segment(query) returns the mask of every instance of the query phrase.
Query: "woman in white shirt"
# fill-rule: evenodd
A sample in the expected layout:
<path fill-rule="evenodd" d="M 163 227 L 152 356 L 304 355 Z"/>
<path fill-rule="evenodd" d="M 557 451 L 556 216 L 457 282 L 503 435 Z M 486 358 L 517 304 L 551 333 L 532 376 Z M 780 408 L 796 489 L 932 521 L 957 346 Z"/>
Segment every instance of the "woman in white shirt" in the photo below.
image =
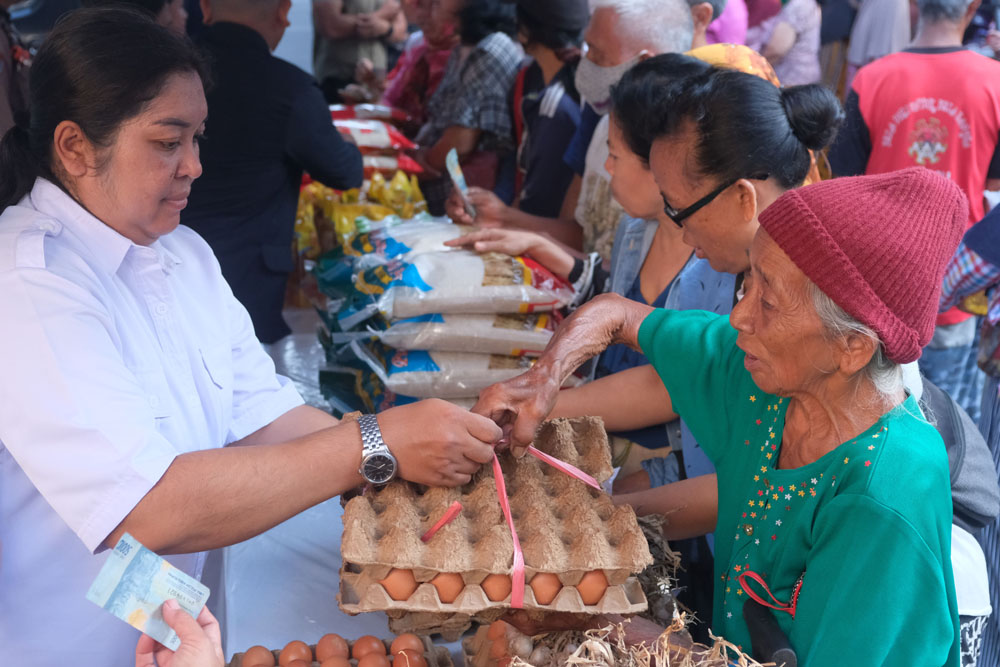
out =
<path fill-rule="evenodd" d="M 31 124 L 10 130 L 0 146 L 0 582 L 0 665 L 131 665 L 138 633 L 83 598 L 110 548 L 127 532 L 180 567 L 198 577 L 206 550 L 240 542 L 362 482 L 362 429 L 306 406 L 287 379 L 279 376 L 258 342 L 245 309 L 232 296 L 211 250 L 194 232 L 177 224 L 193 180 L 201 174 L 197 146 L 206 116 L 203 67 L 191 44 L 140 16 L 118 9 L 89 9 L 69 14 L 53 31 L 35 58 L 31 77 Z M 426 401 L 379 414 L 380 433 L 395 462 L 380 447 L 378 429 L 366 419 L 366 462 L 368 479 L 397 474 L 416 482 L 452 486 L 465 483 L 491 453 L 502 432 L 492 421 L 439 401 Z"/>

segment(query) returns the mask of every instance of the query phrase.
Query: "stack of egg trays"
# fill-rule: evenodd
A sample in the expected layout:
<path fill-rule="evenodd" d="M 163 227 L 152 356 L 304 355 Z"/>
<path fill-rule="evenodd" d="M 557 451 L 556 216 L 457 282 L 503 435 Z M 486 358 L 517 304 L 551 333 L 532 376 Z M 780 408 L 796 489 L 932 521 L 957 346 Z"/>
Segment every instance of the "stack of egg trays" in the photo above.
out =
<path fill-rule="evenodd" d="M 464 487 L 450 489 L 422 487 L 400 480 L 350 500 L 345 508 L 339 605 L 348 614 L 382 610 L 398 618 L 397 612 L 429 612 L 442 621 L 452 617 L 455 628 L 468 616 L 484 623 L 495 619 L 510 607 L 510 598 L 491 602 L 478 584 L 489 574 L 510 574 L 513 550 L 511 536 L 498 501 L 492 467 L 487 465 Z M 528 455 L 518 460 L 509 454 L 500 455 L 511 509 L 525 558 L 524 609 L 595 614 L 631 614 L 646 610 L 646 599 L 633 573 L 640 572 L 653 561 L 631 507 L 614 505 L 609 496 Z M 590 474 L 599 481 L 607 480 L 612 472 L 606 433 L 599 417 L 547 421 L 538 432 L 535 447 Z M 419 586 L 407 600 L 393 600 L 379 582 L 394 568 L 411 569 Z M 610 585 L 599 603 L 585 606 L 575 587 L 586 572 L 603 569 Z M 528 583 L 537 572 L 555 572 L 564 586 L 549 605 L 538 604 Z M 451 604 L 442 603 L 430 580 L 440 572 L 459 572 L 467 586 Z M 464 510 L 425 544 L 419 539 L 457 499 Z"/>

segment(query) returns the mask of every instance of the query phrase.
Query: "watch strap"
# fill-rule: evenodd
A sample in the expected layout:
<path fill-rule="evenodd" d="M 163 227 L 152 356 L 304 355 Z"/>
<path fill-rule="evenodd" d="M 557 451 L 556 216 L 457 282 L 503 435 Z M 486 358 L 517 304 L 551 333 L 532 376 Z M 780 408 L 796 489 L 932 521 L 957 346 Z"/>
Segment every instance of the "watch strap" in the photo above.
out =
<path fill-rule="evenodd" d="M 363 447 L 362 458 L 381 449 L 387 449 L 378 424 L 377 417 L 372 414 L 364 414 L 357 419 L 361 434 Z"/>

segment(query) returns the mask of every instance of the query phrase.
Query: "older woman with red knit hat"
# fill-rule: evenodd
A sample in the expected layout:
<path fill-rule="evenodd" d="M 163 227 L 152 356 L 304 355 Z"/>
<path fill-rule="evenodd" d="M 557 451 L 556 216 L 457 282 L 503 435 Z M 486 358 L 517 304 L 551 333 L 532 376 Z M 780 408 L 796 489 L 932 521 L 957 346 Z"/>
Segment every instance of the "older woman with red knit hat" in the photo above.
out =
<path fill-rule="evenodd" d="M 915 360 L 932 335 L 943 271 L 958 243 L 967 215 L 967 202 L 957 186 L 928 170 L 916 168 L 884 175 L 837 179 L 787 192 L 763 212 L 750 252 L 745 296 L 728 317 L 702 312 L 655 309 L 610 294 L 599 297 L 567 319 L 535 366 L 522 376 L 486 389 L 474 410 L 504 426 L 516 451 L 530 441 L 538 424 L 550 413 L 562 380 L 586 359 L 613 343 L 625 343 L 646 353 L 662 382 L 631 396 L 631 420 L 654 424 L 682 415 L 718 470 L 715 570 L 714 632 L 750 651 L 750 635 L 741 611 L 748 598 L 770 607 L 802 663 L 811 667 L 854 665 L 959 665 L 959 624 L 950 554 L 952 508 L 948 458 L 940 437 L 902 387 L 900 364 Z"/>

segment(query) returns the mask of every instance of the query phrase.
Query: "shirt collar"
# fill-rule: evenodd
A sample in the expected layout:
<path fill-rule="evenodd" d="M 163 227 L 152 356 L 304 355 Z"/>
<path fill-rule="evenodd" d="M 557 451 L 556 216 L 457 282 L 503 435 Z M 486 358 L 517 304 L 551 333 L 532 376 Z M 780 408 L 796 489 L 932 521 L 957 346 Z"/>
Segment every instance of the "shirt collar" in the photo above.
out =
<path fill-rule="evenodd" d="M 31 192 L 28 196 L 31 207 L 70 229 L 75 236 L 82 241 L 89 251 L 97 266 L 108 275 L 114 275 L 118 271 L 132 247 L 140 247 L 94 216 L 55 183 L 43 178 L 38 178 Z M 181 263 L 180 259 L 164 247 L 158 238 L 150 247 L 155 251 L 162 267 L 168 272 L 176 265 Z"/>

